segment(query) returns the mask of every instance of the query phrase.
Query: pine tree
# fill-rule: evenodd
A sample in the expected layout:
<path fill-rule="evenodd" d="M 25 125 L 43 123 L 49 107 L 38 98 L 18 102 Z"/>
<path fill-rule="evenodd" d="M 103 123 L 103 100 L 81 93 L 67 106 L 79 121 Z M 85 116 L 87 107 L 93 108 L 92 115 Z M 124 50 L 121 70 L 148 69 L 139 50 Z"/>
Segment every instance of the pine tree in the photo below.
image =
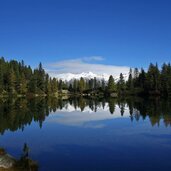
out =
<path fill-rule="evenodd" d="M 125 85 L 125 81 L 122 73 L 121 72 L 120 76 L 117 86 L 119 87 L 117 88 L 119 93 L 120 94 L 124 93 L 126 86 Z"/>
<path fill-rule="evenodd" d="M 39 65 L 38 69 L 35 70 L 36 77 L 37 81 L 37 87 L 41 92 L 45 92 L 45 72 L 43 68 L 41 63 L 39 63 Z"/>
<path fill-rule="evenodd" d="M 9 70 L 8 79 L 8 90 L 10 94 L 11 92 L 11 94 L 15 93 L 15 89 L 16 79 L 15 74 L 13 69 L 12 68 Z"/>
<path fill-rule="evenodd" d="M 128 79 L 127 84 L 128 91 L 132 93 L 134 88 L 133 79 L 132 73 L 132 69 L 130 67 L 129 75 Z"/>
<path fill-rule="evenodd" d="M 53 93 L 57 93 L 58 89 L 57 81 L 56 78 L 53 78 L 52 81 L 52 91 Z"/>
<path fill-rule="evenodd" d="M 46 74 L 45 79 L 45 92 L 46 94 L 50 94 L 51 92 L 48 91 L 49 78 L 49 76 L 50 75 Z"/>
<path fill-rule="evenodd" d="M 116 91 L 116 85 L 114 79 L 112 75 L 111 74 L 108 81 L 108 85 L 107 89 L 108 93 L 111 93 Z"/>
<path fill-rule="evenodd" d="M 104 78 L 103 80 L 102 78 L 102 90 L 105 91 L 105 86 L 106 88 L 105 82 Z"/>
<path fill-rule="evenodd" d="M 138 68 L 135 68 L 134 71 L 133 77 L 133 81 L 134 87 L 138 87 L 139 85 L 139 79 L 138 81 L 139 76 L 139 72 Z"/>
<path fill-rule="evenodd" d="M 22 73 L 20 78 L 19 81 L 19 85 L 18 90 L 20 94 L 26 94 L 27 92 L 27 81 L 26 81 L 24 73 Z"/>
<path fill-rule="evenodd" d="M 139 85 L 144 91 L 145 86 L 146 76 L 146 74 L 143 68 L 141 68 L 141 71 L 139 75 Z"/>
<path fill-rule="evenodd" d="M 92 91 L 94 87 L 94 79 L 90 79 L 89 82 L 89 89 Z"/>
<path fill-rule="evenodd" d="M 78 87 L 80 93 L 82 94 L 85 89 L 85 82 L 83 78 L 81 76 Z"/>
<path fill-rule="evenodd" d="M 94 90 L 98 89 L 97 88 L 97 80 L 95 76 L 94 78 Z"/>
<path fill-rule="evenodd" d="M 160 88 L 160 72 L 157 65 L 158 64 L 154 65 L 151 63 L 149 66 L 149 68 L 147 74 L 147 79 L 146 81 L 147 85 L 146 85 L 149 90 L 149 93 L 154 92 L 154 93 L 158 93 L 158 92 Z"/>
<path fill-rule="evenodd" d="M 61 92 L 63 88 L 63 84 L 62 80 L 59 80 L 59 91 Z"/>
<path fill-rule="evenodd" d="M 70 82 L 69 89 L 67 89 L 71 92 L 73 92 L 73 87 L 71 83 Z"/>
<path fill-rule="evenodd" d="M 29 92 L 32 93 L 37 94 L 38 93 L 37 90 L 37 81 L 36 76 L 37 75 L 33 74 L 29 82 L 28 87 Z"/>
<path fill-rule="evenodd" d="M 3 70 L 3 66 L 2 68 L 3 63 L 2 65 L 0 61 L 0 95 L 3 91 L 4 87 L 4 83 Z M 1 60 L 1 59 L 0 58 L 0 60 Z"/>
<path fill-rule="evenodd" d="M 48 81 L 47 86 L 47 94 L 50 95 L 53 93 L 52 90 L 52 82 L 51 77 Z"/>
<path fill-rule="evenodd" d="M 78 84 L 77 80 L 75 78 L 73 85 L 73 89 L 75 93 L 77 92 Z"/>
<path fill-rule="evenodd" d="M 167 69 L 168 83 L 168 96 L 171 96 L 171 64 L 169 62 L 168 65 Z"/>

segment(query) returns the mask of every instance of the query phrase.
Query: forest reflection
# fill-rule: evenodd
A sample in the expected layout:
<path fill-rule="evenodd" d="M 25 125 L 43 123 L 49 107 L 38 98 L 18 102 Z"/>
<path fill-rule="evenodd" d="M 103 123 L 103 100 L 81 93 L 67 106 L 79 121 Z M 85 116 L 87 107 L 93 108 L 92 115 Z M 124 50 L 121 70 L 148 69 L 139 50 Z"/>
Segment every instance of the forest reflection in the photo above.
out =
<path fill-rule="evenodd" d="M 76 110 L 80 110 L 82 112 L 87 108 L 93 112 L 98 112 L 98 108 L 103 108 L 105 113 L 106 105 L 111 115 L 115 115 L 115 107 L 118 106 L 120 110 L 120 116 L 124 116 L 125 109 L 129 110 L 130 121 L 138 121 L 141 117 L 144 121 L 148 117 L 152 126 L 156 125 L 160 126 L 160 120 L 164 120 L 163 121 L 166 127 L 171 125 L 171 101 L 163 99 L 150 99 L 152 100 L 146 99 L 135 98 L 129 99 L 116 99 L 112 98 L 106 99 L 79 98 L 70 98 L 65 100 L 57 98 L 35 98 L 31 99 L 23 98 L 10 98 L 6 99 L 0 99 L 0 133 L 3 134 L 6 130 L 15 131 L 19 129 L 24 130 L 25 126 L 30 125 L 33 121 L 38 123 L 41 129 L 43 123 L 48 115 L 54 112 L 59 111 L 65 108 L 68 104 Z"/>

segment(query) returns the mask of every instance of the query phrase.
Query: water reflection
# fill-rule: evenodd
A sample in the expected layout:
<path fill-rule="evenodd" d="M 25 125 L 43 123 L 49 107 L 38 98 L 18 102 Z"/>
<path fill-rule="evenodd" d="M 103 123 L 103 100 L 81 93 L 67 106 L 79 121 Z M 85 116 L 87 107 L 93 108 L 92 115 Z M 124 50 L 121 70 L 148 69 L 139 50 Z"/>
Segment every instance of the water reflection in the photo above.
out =
<path fill-rule="evenodd" d="M 150 170 L 168 170 L 171 166 L 168 158 L 171 153 L 171 142 L 170 129 L 165 129 L 171 125 L 171 101 L 162 99 L 141 99 L 137 98 L 127 99 L 98 99 L 76 98 L 70 98 L 65 100 L 54 98 L 35 98 L 33 99 L 19 98 L 17 99 L 1 99 L 0 108 L 0 131 L 3 136 L 1 136 L 1 142 L 0 146 L 4 147 L 8 152 L 20 161 L 19 166 L 24 167 L 29 166 L 25 159 L 30 158 L 39 162 L 39 169 L 43 171 L 48 170 Z M 23 154 L 19 153 L 23 147 Z"/>
<path fill-rule="evenodd" d="M 15 99 L 0 99 L 0 133 L 3 134 L 6 130 L 15 131 L 19 129 L 24 130 L 25 126 L 30 125 L 33 121 L 38 123 L 41 128 L 44 121 L 49 114 L 58 113 L 64 114 L 73 112 L 73 115 L 67 115 L 67 118 L 63 117 L 57 121 L 62 122 L 64 119 L 66 123 L 71 124 L 79 124 L 85 122 L 86 118 L 89 121 L 98 120 L 109 119 L 119 117 L 129 117 L 131 121 L 137 121 L 141 118 L 144 120 L 149 117 L 152 126 L 155 125 L 160 125 L 160 121 L 162 120 L 166 127 L 171 125 L 171 101 L 167 100 L 157 99 L 136 99 L 138 98 L 130 99 L 97 99 L 75 98 L 70 98 L 66 100 L 59 99 L 55 98 L 36 98 L 32 99 L 20 98 Z M 93 115 L 84 115 L 84 113 L 90 113 Z M 80 111 L 82 114 L 80 118 Z"/>

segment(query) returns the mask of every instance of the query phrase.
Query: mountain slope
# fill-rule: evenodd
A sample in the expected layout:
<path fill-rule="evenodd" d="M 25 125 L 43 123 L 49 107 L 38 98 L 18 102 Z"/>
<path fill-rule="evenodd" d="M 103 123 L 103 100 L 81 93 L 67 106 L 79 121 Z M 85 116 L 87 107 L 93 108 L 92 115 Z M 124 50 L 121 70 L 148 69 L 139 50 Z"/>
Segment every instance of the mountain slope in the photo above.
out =
<path fill-rule="evenodd" d="M 90 72 L 83 72 L 79 74 L 67 73 L 59 74 L 58 73 L 57 78 L 60 79 L 64 81 L 70 81 L 74 79 L 80 79 L 81 77 L 85 79 L 92 79 L 96 77 L 99 81 L 100 80 L 105 79 L 103 80 L 108 81 L 110 75 L 105 73 L 101 74 L 97 74 Z M 126 81 L 128 77 L 128 74 L 123 74 L 125 79 Z M 114 77 L 116 81 L 119 79 L 119 75 Z"/>

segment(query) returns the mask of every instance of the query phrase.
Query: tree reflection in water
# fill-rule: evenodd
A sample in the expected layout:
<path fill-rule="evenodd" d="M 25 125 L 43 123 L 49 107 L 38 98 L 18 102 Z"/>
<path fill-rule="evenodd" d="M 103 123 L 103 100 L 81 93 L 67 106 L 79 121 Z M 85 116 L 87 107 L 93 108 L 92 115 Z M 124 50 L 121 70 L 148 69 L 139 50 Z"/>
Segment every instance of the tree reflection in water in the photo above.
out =
<path fill-rule="evenodd" d="M 32 98 L 34 99 L 20 98 L 0 99 L 0 133 L 3 134 L 6 130 L 15 131 L 19 129 L 24 130 L 25 126 L 30 125 L 33 121 L 38 123 L 41 129 L 43 123 L 48 115 L 52 112 L 65 108 L 67 104 L 72 105 L 75 109 L 79 109 L 80 111 L 84 111 L 87 106 L 91 111 L 96 112 L 99 107 L 104 109 L 106 104 L 108 105 L 108 109 L 112 115 L 115 115 L 115 111 L 116 105 L 120 108 L 120 115 L 124 117 L 125 108 L 129 108 L 130 118 L 131 121 L 138 121 L 140 118 L 145 119 L 149 117 L 152 126 L 157 124 L 159 125 L 161 118 L 167 127 L 171 125 L 171 101 L 163 99 L 142 99 L 138 98 L 126 99 L 119 99 L 111 98 L 107 99 L 89 98 L 81 98 L 83 97 L 78 98 L 74 97 L 76 98 L 71 98 L 64 100 L 56 98 Z"/>

